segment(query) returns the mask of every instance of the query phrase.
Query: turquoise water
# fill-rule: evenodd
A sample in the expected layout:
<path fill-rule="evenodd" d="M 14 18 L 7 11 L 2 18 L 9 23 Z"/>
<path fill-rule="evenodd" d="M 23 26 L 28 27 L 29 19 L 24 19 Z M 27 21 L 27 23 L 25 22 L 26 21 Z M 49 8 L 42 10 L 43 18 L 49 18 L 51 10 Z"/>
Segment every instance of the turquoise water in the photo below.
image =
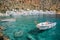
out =
<path fill-rule="evenodd" d="M 60 36 L 59 32 L 60 34 L 59 30 L 60 26 L 59 28 L 60 24 L 59 21 L 60 19 L 56 19 L 56 17 L 51 15 L 49 16 L 50 15 L 39 16 L 41 15 L 36 16 L 38 15 L 32 16 L 34 15 L 30 16 L 20 16 L 15 18 L 17 19 L 16 22 L 0 22 L 0 26 L 1 25 L 7 29 L 3 30 L 4 35 L 8 36 L 10 39 L 11 40 L 60 40 L 59 38 Z M 42 31 L 36 28 L 36 22 L 40 23 L 41 22 L 47 21 L 47 20 L 52 22 L 56 22 L 57 24 L 55 27 L 48 30 L 42 30 Z M 21 31 L 22 32 L 18 35 L 19 34 L 16 35 L 14 34 L 19 32 Z"/>

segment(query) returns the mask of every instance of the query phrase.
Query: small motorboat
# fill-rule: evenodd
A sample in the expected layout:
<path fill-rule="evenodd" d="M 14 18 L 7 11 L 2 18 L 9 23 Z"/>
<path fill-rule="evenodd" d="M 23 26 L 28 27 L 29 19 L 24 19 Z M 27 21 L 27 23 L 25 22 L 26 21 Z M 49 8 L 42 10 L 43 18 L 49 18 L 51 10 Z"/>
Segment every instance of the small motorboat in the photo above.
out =
<path fill-rule="evenodd" d="M 42 23 L 38 23 L 36 26 L 38 29 L 43 30 L 49 29 L 54 27 L 55 25 L 56 27 L 56 22 L 52 23 L 53 22 L 40 22 Z"/>
<path fill-rule="evenodd" d="M 17 20 L 13 18 L 9 18 L 11 19 L 3 19 L 0 21 L 7 22 L 12 22 Z"/>
<path fill-rule="evenodd" d="M 23 35 L 23 31 L 18 31 L 14 33 L 14 36 L 17 37 L 21 37 Z"/>

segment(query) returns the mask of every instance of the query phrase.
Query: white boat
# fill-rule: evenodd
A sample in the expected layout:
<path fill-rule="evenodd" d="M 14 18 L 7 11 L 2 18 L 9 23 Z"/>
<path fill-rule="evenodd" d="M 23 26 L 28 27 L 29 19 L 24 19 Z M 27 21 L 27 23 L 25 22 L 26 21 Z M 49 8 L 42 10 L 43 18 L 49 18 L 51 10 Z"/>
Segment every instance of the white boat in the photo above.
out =
<path fill-rule="evenodd" d="M 3 19 L 0 21 L 8 22 L 12 22 L 17 20 L 13 18 L 9 18 L 11 19 Z"/>
<path fill-rule="evenodd" d="M 43 23 L 39 23 L 35 26 L 41 30 L 44 30 L 52 28 L 55 26 L 56 26 L 56 22 L 52 23 L 53 22 L 41 22 Z"/>

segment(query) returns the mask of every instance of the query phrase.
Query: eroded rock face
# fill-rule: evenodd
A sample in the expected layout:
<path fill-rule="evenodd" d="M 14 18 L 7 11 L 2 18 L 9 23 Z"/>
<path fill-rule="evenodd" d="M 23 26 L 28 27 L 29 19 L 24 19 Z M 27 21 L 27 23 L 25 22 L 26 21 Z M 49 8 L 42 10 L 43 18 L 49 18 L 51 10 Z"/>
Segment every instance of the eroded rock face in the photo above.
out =
<path fill-rule="evenodd" d="M 29 9 L 34 9 L 41 10 L 39 9 L 46 10 L 60 10 L 60 1 L 58 0 L 0 0 L 0 10 L 3 11 L 14 9 L 26 9 L 24 10 Z"/>

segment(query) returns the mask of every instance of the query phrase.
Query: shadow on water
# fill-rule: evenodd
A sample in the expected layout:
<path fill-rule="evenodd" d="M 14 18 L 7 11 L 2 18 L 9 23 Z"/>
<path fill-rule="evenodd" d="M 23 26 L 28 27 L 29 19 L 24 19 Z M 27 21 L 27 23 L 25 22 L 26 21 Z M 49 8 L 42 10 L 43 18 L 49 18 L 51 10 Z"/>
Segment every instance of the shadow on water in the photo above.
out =
<path fill-rule="evenodd" d="M 40 33 L 44 33 L 43 32 L 48 30 L 40 30 L 37 28 L 32 30 L 31 30 L 27 33 L 31 34 L 36 35 Z"/>
<path fill-rule="evenodd" d="M 28 40 L 39 40 L 38 35 L 39 34 L 49 30 L 50 29 L 44 30 L 40 30 L 37 28 L 34 29 L 29 31 L 28 33 L 31 35 L 36 35 L 31 37 L 33 38 L 31 38 L 27 37 Z"/>
<path fill-rule="evenodd" d="M 0 21 L 0 23 L 6 23 L 8 21 Z"/>

